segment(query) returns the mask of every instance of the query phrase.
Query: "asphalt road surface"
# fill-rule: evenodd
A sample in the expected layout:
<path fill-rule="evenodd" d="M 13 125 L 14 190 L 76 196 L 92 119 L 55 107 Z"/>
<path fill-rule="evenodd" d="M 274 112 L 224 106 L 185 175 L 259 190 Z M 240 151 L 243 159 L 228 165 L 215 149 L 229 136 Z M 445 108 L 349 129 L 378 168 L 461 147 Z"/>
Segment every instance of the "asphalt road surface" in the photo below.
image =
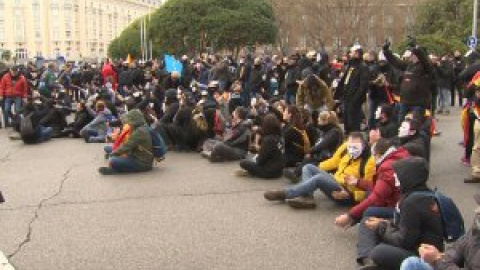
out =
<path fill-rule="evenodd" d="M 97 173 L 97 168 L 105 164 L 102 144 L 85 144 L 82 140 L 60 139 L 31 147 L 8 139 L 8 132 L 2 129 L 0 133 L 0 187 L 6 198 L 6 203 L 0 206 L 0 248 L 16 269 L 28 270 L 75 269 L 101 270 L 136 269 L 263 269 L 306 269 L 355 269 L 356 227 L 346 230 L 334 228 L 333 218 L 347 210 L 334 205 L 321 194 L 315 194 L 319 204 L 316 210 L 296 211 L 284 205 L 263 200 L 263 191 L 282 187 L 288 183 L 285 179 L 269 181 L 235 177 L 233 171 L 238 168 L 237 163 L 211 164 L 197 154 L 169 153 L 167 159 L 150 172 L 136 175 L 104 177 Z M 459 121 L 459 111 L 455 109 L 450 116 L 440 116 L 439 128 L 443 134 L 433 140 L 430 185 L 439 187 L 445 193 L 454 198 L 464 215 L 467 226 L 471 225 L 475 205 L 472 196 L 480 191 L 480 184 L 464 184 L 463 179 L 470 171 L 460 163 L 462 148 L 458 144 L 462 137 Z"/>

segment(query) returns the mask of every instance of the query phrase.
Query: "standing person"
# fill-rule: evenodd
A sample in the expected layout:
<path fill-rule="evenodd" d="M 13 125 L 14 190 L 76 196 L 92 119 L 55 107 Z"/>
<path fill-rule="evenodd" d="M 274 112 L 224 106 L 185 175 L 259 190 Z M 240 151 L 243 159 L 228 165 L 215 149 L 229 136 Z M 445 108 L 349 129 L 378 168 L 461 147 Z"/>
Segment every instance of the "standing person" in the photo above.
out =
<path fill-rule="evenodd" d="M 107 60 L 103 66 L 102 69 L 102 75 L 103 83 L 104 87 L 109 81 L 111 83 L 114 90 L 116 91 L 118 86 L 118 74 L 115 67 L 109 58 Z"/>
<path fill-rule="evenodd" d="M 3 110 L 3 114 L 5 127 L 10 127 L 11 125 L 10 119 L 14 119 L 11 110 L 13 104 L 15 109 L 15 114 L 19 114 L 22 106 L 22 99 L 26 98 L 28 87 L 27 82 L 24 76 L 19 73 L 18 67 L 14 67 L 1 78 L 0 85 L 0 102 L 4 102 Z"/>
<path fill-rule="evenodd" d="M 43 73 L 41 76 L 39 83 L 39 93 L 43 96 L 47 98 L 51 98 L 52 96 L 52 92 L 54 89 L 56 78 L 54 71 L 55 67 L 54 63 L 50 63 L 47 68 Z"/>
<path fill-rule="evenodd" d="M 432 72 L 428 57 L 425 54 L 422 49 L 414 48 L 406 54 L 408 60 L 404 61 L 396 57 L 390 50 L 390 43 L 386 42 L 383 47 L 383 52 L 388 62 L 394 67 L 404 72 L 400 88 L 400 117 L 399 122 L 403 121 L 408 112 L 413 111 L 418 111 L 418 114 L 423 115 L 425 114 L 425 110 L 430 107 L 431 103 L 432 94 L 431 90 Z"/>
<path fill-rule="evenodd" d="M 264 88 L 265 84 L 266 75 L 264 71 L 263 72 L 262 62 L 261 58 L 255 58 L 253 68 L 251 69 L 249 79 L 247 84 L 249 96 L 247 102 L 246 100 L 246 104 L 250 104 L 250 101 L 251 97 L 255 97 L 256 95 L 261 93 Z"/>
<path fill-rule="evenodd" d="M 295 103 L 297 92 L 299 86 L 298 82 L 300 79 L 300 70 L 294 57 L 290 57 L 288 60 L 284 83 L 285 85 L 285 102 L 289 105 L 295 105 Z"/>
<path fill-rule="evenodd" d="M 441 114 L 445 113 L 447 116 L 450 112 L 448 106 L 450 105 L 450 101 L 451 95 L 450 91 L 453 79 L 453 69 L 448 61 L 447 56 L 443 56 L 440 61 L 436 55 L 433 59 L 433 64 L 436 83 L 437 90 L 438 94 L 438 107 L 437 114 Z"/>
<path fill-rule="evenodd" d="M 366 96 L 368 88 L 369 76 L 368 69 L 362 61 L 363 51 L 360 46 L 355 46 L 351 48 L 349 62 L 345 72 L 339 84 L 340 88 L 343 90 L 344 98 L 344 115 L 343 113 L 344 120 L 345 132 L 348 136 L 349 132 L 361 131 L 361 124 L 365 117 L 362 108 L 363 103 L 366 101 Z"/>
<path fill-rule="evenodd" d="M 463 107 L 463 94 L 462 83 L 460 79 L 459 78 L 460 73 L 465 69 L 465 62 L 460 51 L 459 52 L 458 50 L 454 52 L 454 57 L 452 63 L 453 63 L 454 77 L 453 89 L 451 97 L 451 107 L 455 106 L 455 92 L 457 92 L 458 97 L 459 107 Z"/>
<path fill-rule="evenodd" d="M 464 129 L 466 133 L 466 155 L 463 162 L 470 162 L 472 169 L 471 176 L 463 180 L 466 183 L 480 183 L 480 87 L 476 87 L 475 92 L 475 101 L 466 108 L 466 112 L 462 113 L 463 125 L 465 125 Z"/>
<path fill-rule="evenodd" d="M 475 135 L 475 128 L 480 119 L 480 87 L 475 86 L 475 94 L 472 100 L 465 107 L 462 111 L 461 116 L 461 123 L 463 131 L 465 151 L 464 155 L 461 160 L 464 165 L 469 166 L 471 165 L 471 161 L 472 153 L 476 139 L 480 137 L 476 137 L 477 135 L 480 136 L 480 133 Z M 477 177 L 473 177 L 465 180 L 467 182 L 474 182 Z M 475 167 L 479 167 L 480 170 L 480 164 L 475 164 Z M 480 174 L 476 175 L 480 178 Z"/>

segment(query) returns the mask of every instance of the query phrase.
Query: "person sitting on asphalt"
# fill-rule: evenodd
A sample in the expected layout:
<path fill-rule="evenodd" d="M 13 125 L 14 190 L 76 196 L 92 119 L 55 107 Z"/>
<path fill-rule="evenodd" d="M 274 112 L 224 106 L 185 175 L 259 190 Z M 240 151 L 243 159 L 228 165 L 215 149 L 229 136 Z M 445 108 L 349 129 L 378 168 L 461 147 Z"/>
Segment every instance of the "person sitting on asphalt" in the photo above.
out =
<path fill-rule="evenodd" d="M 429 244 L 422 244 L 418 250 L 420 257 L 411 257 L 402 262 L 401 270 L 458 270 L 463 269 L 472 270 L 476 270 L 480 269 L 480 194 L 476 194 L 474 197 L 477 204 L 475 211 L 475 215 L 473 224 L 471 228 L 467 233 L 446 249 L 445 253 L 443 253 L 434 246 Z"/>
<path fill-rule="evenodd" d="M 338 118 L 335 112 L 331 111 L 324 111 L 319 114 L 317 127 L 319 131 L 319 135 L 315 143 L 310 150 L 310 152 L 306 154 L 304 160 L 295 168 L 286 168 L 283 173 L 285 177 L 292 181 L 293 183 L 297 183 L 300 179 L 303 166 L 307 164 L 317 164 L 332 157 L 336 150 L 340 147 L 343 142 L 343 132 L 339 124 Z"/>
<path fill-rule="evenodd" d="M 212 139 L 208 139 L 203 146 L 202 156 L 208 158 L 211 162 L 234 161 L 244 159 L 247 153 L 250 137 L 250 126 L 249 121 L 246 120 L 248 114 L 248 110 L 242 107 L 237 107 L 233 113 L 232 128 L 227 134 L 223 141 L 220 141 Z"/>
<path fill-rule="evenodd" d="M 89 113 L 94 119 L 80 130 L 80 135 L 84 138 L 87 143 L 94 142 L 105 142 L 108 126 L 108 121 L 113 118 L 109 109 L 105 105 L 102 101 L 97 101 L 95 105 L 95 112 L 88 104 L 86 108 Z"/>
<path fill-rule="evenodd" d="M 294 167 L 298 165 L 303 160 L 305 153 L 306 147 L 309 148 L 310 143 L 308 139 L 303 139 L 306 138 L 302 135 L 305 131 L 306 133 L 305 126 L 303 123 L 303 119 L 298 108 L 294 106 L 290 105 L 285 108 L 282 115 L 284 123 L 283 132 L 282 131 L 285 144 L 285 149 L 286 167 Z"/>
<path fill-rule="evenodd" d="M 267 191 L 264 195 L 265 199 L 272 201 L 286 201 L 288 205 L 294 208 L 315 208 L 316 204 L 313 194 L 318 188 L 330 199 L 342 206 L 351 206 L 362 201 L 366 197 L 367 191 L 365 188 L 372 185 L 373 178 L 375 171 L 375 163 L 374 159 L 370 154 L 370 149 L 362 134 L 358 132 L 352 132 L 349 136 L 347 142 L 337 149 L 333 157 L 320 163 L 318 167 L 309 163 L 302 168 L 302 179 L 300 183 L 282 190 L 276 191 Z M 335 170 L 335 174 L 328 173 Z"/>
<path fill-rule="evenodd" d="M 422 243 L 432 245 L 442 251 L 444 247 L 442 217 L 434 197 L 421 194 L 414 194 L 414 192 L 429 192 L 433 191 L 426 185 L 429 175 L 429 165 L 424 158 L 416 157 L 412 157 L 395 162 L 393 166 L 395 180 L 400 187 L 401 197 L 397 205 L 394 221 L 373 217 L 367 217 L 362 220 L 358 229 L 357 263 L 363 265 L 362 270 L 385 269 L 399 269 L 403 260 L 413 255 Z"/>
<path fill-rule="evenodd" d="M 261 140 L 258 154 L 252 159 L 245 159 L 240 162 L 241 169 L 236 171 L 236 176 L 253 176 L 266 179 L 279 178 L 282 174 L 285 163 L 284 154 L 284 144 L 282 138 L 280 121 L 274 114 L 270 113 L 263 118 L 260 133 L 261 131 Z"/>
<path fill-rule="evenodd" d="M 148 171 L 152 169 L 154 160 L 151 135 L 143 115 L 139 109 L 133 109 L 127 113 L 127 114 L 124 118 L 124 124 L 128 124 L 131 128 L 131 134 L 123 144 L 111 152 L 109 160 L 109 166 L 99 168 L 99 172 L 104 175 L 108 175 L 122 173 L 131 173 Z"/>
<path fill-rule="evenodd" d="M 427 157 L 424 141 L 420 133 L 420 124 L 417 120 L 411 119 L 405 119 L 399 128 L 398 136 L 396 142 L 397 147 L 402 147 L 406 149 L 410 154 L 410 155 L 425 158 Z"/>
<path fill-rule="evenodd" d="M 379 131 L 381 137 L 388 139 L 393 138 L 398 135 L 398 127 L 397 122 L 394 115 L 393 106 L 386 104 L 379 106 L 375 113 L 375 117 L 377 121 L 376 129 Z"/>
<path fill-rule="evenodd" d="M 400 197 L 400 189 L 395 184 L 393 165 L 396 161 L 410 157 L 410 154 L 403 148 L 397 149 L 389 139 L 380 138 L 373 147 L 373 151 L 372 156 L 374 156 L 376 165 L 377 166 L 372 187 L 366 187 L 364 188 L 371 191 L 367 198 L 355 206 L 347 213 L 338 216 L 335 220 L 335 225 L 346 228 L 357 223 L 365 216 L 372 216 L 386 218 L 393 218 L 394 208 Z"/>

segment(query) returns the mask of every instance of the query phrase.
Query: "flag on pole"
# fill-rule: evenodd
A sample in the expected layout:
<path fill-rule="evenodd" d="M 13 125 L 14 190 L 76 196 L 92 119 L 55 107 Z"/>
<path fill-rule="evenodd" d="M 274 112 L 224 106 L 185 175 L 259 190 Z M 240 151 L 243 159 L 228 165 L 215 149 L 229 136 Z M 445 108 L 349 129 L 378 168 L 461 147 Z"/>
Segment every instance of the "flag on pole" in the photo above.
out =
<path fill-rule="evenodd" d="M 172 56 L 170 55 L 165 55 L 164 58 L 165 65 L 167 72 L 171 73 L 174 71 L 175 71 L 179 72 L 180 76 L 181 76 L 183 68 L 183 64 Z"/>

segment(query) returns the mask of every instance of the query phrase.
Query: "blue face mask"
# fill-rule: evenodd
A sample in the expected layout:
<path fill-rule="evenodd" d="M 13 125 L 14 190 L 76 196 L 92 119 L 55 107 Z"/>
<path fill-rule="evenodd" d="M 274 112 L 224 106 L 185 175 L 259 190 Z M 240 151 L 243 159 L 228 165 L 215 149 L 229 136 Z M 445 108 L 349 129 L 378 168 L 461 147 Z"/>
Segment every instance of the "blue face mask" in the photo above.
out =
<path fill-rule="evenodd" d="M 347 151 L 351 159 L 356 159 L 360 157 L 363 151 L 363 146 L 364 145 L 355 143 L 353 144 L 348 144 L 347 147 Z"/>

